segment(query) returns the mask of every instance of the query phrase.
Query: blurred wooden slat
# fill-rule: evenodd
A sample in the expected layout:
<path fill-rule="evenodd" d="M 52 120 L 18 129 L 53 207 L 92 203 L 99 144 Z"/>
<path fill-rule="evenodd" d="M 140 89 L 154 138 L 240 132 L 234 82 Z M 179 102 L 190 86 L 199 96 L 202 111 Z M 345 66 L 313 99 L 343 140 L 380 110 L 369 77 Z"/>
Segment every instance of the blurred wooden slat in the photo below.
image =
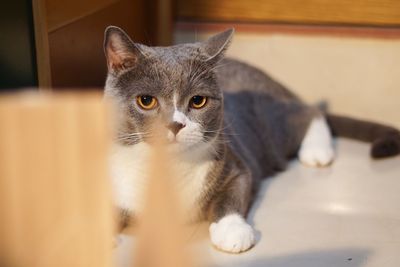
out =
<path fill-rule="evenodd" d="M 400 26 L 400 1 L 394 0 L 339 0 L 335 1 L 327 0 L 289 0 L 285 1 L 277 0 L 221 0 L 217 1 L 207 0 L 178 0 L 176 7 L 176 15 L 178 19 L 206 21 L 267 22 L 275 22 L 309 24 L 371 25 L 374 26 Z"/>
<path fill-rule="evenodd" d="M 110 134 L 108 127 L 107 111 L 100 95 L 83 95 L 79 94 L 48 97 L 30 96 L 8 96 L 0 99 L 0 209 L 1 218 L 0 235 L 0 266 L 28 266 L 32 267 L 77 266 L 109 267 L 113 265 L 112 252 L 114 225 L 113 214 L 109 183 L 107 175 L 107 152 Z"/>
<path fill-rule="evenodd" d="M 187 240 L 189 229 L 185 221 L 183 197 L 177 189 L 182 189 L 181 183 L 185 177 L 180 177 L 180 173 L 176 171 L 181 161 L 178 156 L 173 154 L 160 140 L 153 140 L 154 145 L 150 155 L 142 155 L 147 161 L 147 183 L 143 210 L 137 219 L 138 225 L 137 234 L 137 244 L 135 248 L 134 263 L 132 266 L 149 267 L 182 267 L 201 266 L 195 263 L 195 258 L 191 255 Z M 155 136 L 164 136 L 165 132 L 156 124 L 154 128 L 161 134 Z"/>

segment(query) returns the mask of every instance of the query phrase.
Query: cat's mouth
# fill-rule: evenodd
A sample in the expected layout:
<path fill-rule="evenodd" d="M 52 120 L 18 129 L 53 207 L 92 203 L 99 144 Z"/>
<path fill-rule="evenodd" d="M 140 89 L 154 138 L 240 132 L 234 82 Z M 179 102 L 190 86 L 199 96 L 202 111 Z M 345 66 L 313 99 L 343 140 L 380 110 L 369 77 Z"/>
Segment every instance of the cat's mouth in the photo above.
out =
<path fill-rule="evenodd" d="M 179 140 L 178 138 L 175 138 L 167 141 L 167 145 L 173 146 L 188 147 L 192 147 L 197 144 L 199 143 L 194 141 Z"/>
<path fill-rule="evenodd" d="M 173 134 L 170 132 L 168 132 L 166 137 L 167 143 L 168 144 L 178 144 L 179 142 L 177 136 Z"/>
<path fill-rule="evenodd" d="M 197 135 L 191 136 L 193 135 L 172 135 L 174 136 L 168 135 L 167 138 L 167 145 L 172 149 L 182 152 L 200 145 L 202 142 L 203 138 Z"/>
<path fill-rule="evenodd" d="M 175 138 L 172 140 L 168 140 L 168 144 L 174 145 L 175 144 L 179 144 L 178 140 Z"/>

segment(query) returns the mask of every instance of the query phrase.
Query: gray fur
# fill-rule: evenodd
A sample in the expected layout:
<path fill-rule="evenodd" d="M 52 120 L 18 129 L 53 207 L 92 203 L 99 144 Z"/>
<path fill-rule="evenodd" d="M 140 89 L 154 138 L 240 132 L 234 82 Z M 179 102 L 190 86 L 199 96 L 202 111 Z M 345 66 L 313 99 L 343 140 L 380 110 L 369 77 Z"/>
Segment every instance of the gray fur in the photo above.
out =
<path fill-rule="evenodd" d="M 198 204 L 201 208 L 203 218 L 215 221 L 227 214 L 235 212 L 245 215 L 255 190 L 261 178 L 272 175 L 276 172 L 284 169 L 288 160 L 297 153 L 302 139 L 311 120 L 318 112 L 316 109 L 306 106 L 293 94 L 258 69 L 232 59 L 221 59 L 234 31 L 229 30 L 219 34 L 202 43 L 184 44 L 167 47 L 149 47 L 133 43 L 119 28 L 111 27 L 106 30 L 105 49 L 109 64 L 109 72 L 106 85 L 105 95 L 112 98 L 118 102 L 120 116 L 122 123 L 118 125 L 119 136 L 117 141 L 125 145 L 134 145 L 140 142 L 147 142 L 147 134 L 134 134 L 150 131 L 151 122 L 156 118 L 162 118 L 166 125 L 170 124 L 174 95 L 178 96 L 178 107 L 186 116 L 202 125 L 204 143 L 211 143 L 213 147 L 212 153 L 215 163 L 213 169 L 209 172 Z M 160 109 L 147 112 L 140 111 L 134 100 L 136 96 L 143 94 L 156 96 L 160 103 Z M 202 110 L 188 110 L 188 100 L 194 95 L 209 96 L 209 102 Z M 114 52 L 122 54 L 122 59 L 117 66 L 112 64 L 110 54 L 115 46 Z M 124 57 L 129 61 L 124 65 Z M 198 149 L 197 144 L 190 149 Z"/>

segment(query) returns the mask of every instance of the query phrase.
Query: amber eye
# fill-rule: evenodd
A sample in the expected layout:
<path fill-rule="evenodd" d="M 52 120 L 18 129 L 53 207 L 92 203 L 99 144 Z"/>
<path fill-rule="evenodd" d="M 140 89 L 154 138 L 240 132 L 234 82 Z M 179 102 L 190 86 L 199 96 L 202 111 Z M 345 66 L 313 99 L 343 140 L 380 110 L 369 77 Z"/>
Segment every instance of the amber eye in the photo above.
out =
<path fill-rule="evenodd" d="M 205 105 L 207 101 L 207 97 L 203 96 L 193 96 L 190 102 L 190 105 L 192 108 L 199 109 L 205 106 Z"/>
<path fill-rule="evenodd" d="M 142 108 L 146 110 L 150 110 L 155 108 L 157 106 L 157 102 L 156 98 L 148 95 L 140 95 L 142 96 L 137 96 L 136 100 L 137 100 L 138 105 Z"/>

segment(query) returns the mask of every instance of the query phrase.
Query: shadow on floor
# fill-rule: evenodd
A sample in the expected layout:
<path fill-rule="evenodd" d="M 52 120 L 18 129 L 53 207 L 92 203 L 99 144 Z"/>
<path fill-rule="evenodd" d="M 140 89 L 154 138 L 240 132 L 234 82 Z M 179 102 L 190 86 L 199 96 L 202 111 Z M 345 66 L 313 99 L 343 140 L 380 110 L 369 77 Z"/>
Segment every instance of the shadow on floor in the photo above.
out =
<path fill-rule="evenodd" d="M 226 263 L 222 266 L 238 267 L 310 267 L 360 267 L 365 266 L 371 253 L 371 252 L 365 249 L 347 248 L 331 250 L 310 251 L 292 254 L 284 255 L 277 257 L 260 258 L 252 260 L 232 262 L 228 265 Z M 223 265 L 214 264 L 213 267 L 221 266 Z"/>

